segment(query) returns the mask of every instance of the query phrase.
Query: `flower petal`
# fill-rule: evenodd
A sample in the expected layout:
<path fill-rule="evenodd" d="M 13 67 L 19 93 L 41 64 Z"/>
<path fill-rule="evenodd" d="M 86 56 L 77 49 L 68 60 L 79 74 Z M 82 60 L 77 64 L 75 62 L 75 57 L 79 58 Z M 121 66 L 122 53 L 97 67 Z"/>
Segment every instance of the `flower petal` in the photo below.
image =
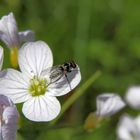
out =
<path fill-rule="evenodd" d="M 131 139 L 139 140 L 140 136 L 140 125 L 139 127 L 140 123 L 140 116 L 136 117 L 138 118 L 133 118 L 127 115 L 123 115 L 120 119 L 117 130 L 117 133 L 119 140 L 133 140 Z"/>
<path fill-rule="evenodd" d="M 117 132 L 118 138 L 121 140 L 132 140 L 133 138 L 133 136 L 132 136 L 136 131 L 135 124 L 134 123 L 134 119 L 128 116 L 129 115 L 125 115 L 121 117 L 118 125 Z"/>
<path fill-rule="evenodd" d="M 110 116 L 114 114 L 124 107 L 125 105 L 125 104 L 120 97 L 121 96 L 119 96 L 116 94 L 110 94 L 106 93 L 108 94 L 102 94 L 96 97 L 98 98 L 96 99 L 97 105 L 97 109 L 96 114 L 99 116 L 105 116 L 103 117 L 107 116 Z"/>
<path fill-rule="evenodd" d="M 74 70 L 69 73 L 66 73 L 68 74 L 62 76 L 59 80 L 53 83 L 48 86 L 48 87 L 49 92 L 50 90 L 49 95 L 54 96 L 61 96 L 66 94 L 72 90 L 80 83 L 81 79 L 81 75 L 80 70 L 77 64 L 77 69 Z"/>
<path fill-rule="evenodd" d="M 24 42 L 30 42 L 35 41 L 35 33 L 33 31 L 29 30 L 26 31 L 17 33 L 19 34 L 19 37 L 20 43 L 24 43 L 22 42 L 26 43 Z"/>
<path fill-rule="evenodd" d="M 3 49 L 0 45 L 0 71 L 2 69 L 3 61 L 4 56 Z"/>
<path fill-rule="evenodd" d="M 9 48 L 12 47 L 18 47 L 19 45 L 18 31 L 15 19 L 13 13 L 8 14 L 10 15 L 4 16 L 2 17 L 0 21 L 0 38 Z"/>
<path fill-rule="evenodd" d="M 12 101 L 6 96 L 2 95 L 0 95 L 0 105 L 10 106 L 14 105 Z"/>
<path fill-rule="evenodd" d="M 42 71 L 47 68 L 52 66 L 53 62 L 53 60 L 52 53 L 50 49 L 46 43 L 42 41 L 38 41 L 36 42 L 31 42 L 24 44 L 20 50 L 19 51 L 19 65 L 22 72 L 32 76 L 34 75 L 39 76 Z"/>
<path fill-rule="evenodd" d="M 4 71 L 4 79 L 3 77 L 0 81 L 0 94 L 6 95 L 7 96 L 11 98 L 14 103 L 18 103 L 23 102 L 31 98 L 31 96 L 28 92 L 29 78 L 25 75 L 13 69 L 8 69 Z"/>
<path fill-rule="evenodd" d="M 127 102 L 132 108 L 136 109 L 140 109 L 140 86 L 132 86 L 134 87 L 130 87 L 127 92 L 125 98 Z"/>
<path fill-rule="evenodd" d="M 138 115 L 134 120 L 134 122 L 138 131 L 139 131 L 139 139 L 140 137 L 140 115 Z"/>
<path fill-rule="evenodd" d="M 39 122 L 44 121 L 50 121 L 57 117 L 57 116 L 59 113 L 61 108 L 60 105 L 59 101 L 54 97 L 46 96 L 37 96 L 39 97 L 35 97 L 31 99 L 24 103 L 23 108 L 22 110 L 24 115 L 30 120 Z"/>
<path fill-rule="evenodd" d="M 3 113 L 3 120 L 4 122 L 2 126 L 2 134 L 3 140 L 15 140 L 16 138 L 17 127 L 18 117 L 18 112 L 15 106 L 9 106 L 11 107 L 6 107 Z"/>
<path fill-rule="evenodd" d="M 12 106 L 7 107 L 4 109 L 3 116 L 3 120 L 4 120 L 6 124 L 11 125 L 15 124 L 15 122 L 16 124 L 19 117 L 19 115 L 15 105 Z"/>
<path fill-rule="evenodd" d="M 1 109 L 0 115 L 2 118 L 1 117 L 2 121 L 1 123 L 0 121 L 0 138 L 2 138 L 4 140 L 15 140 L 16 136 L 17 129 L 17 125 L 18 117 L 19 117 L 18 112 L 15 105 L 13 103 L 9 98 L 3 95 L 0 95 L 0 111 Z"/>
<path fill-rule="evenodd" d="M 0 116 L 2 116 L 4 108 L 8 106 L 10 106 L 14 105 L 12 101 L 7 97 L 3 95 L 0 95 Z"/>

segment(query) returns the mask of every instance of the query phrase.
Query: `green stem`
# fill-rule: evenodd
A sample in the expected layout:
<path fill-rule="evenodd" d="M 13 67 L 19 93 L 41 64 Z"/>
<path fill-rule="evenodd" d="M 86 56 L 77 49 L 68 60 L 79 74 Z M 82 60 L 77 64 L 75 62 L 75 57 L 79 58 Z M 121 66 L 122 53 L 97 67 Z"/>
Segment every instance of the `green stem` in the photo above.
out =
<path fill-rule="evenodd" d="M 70 96 L 68 100 L 64 103 L 62 107 L 61 112 L 57 118 L 49 124 L 53 125 L 57 123 L 57 122 L 66 111 L 80 96 L 84 94 L 87 89 L 91 86 L 91 83 L 92 85 L 94 81 L 95 82 L 101 74 L 101 73 L 102 72 L 98 71 L 88 79 L 82 86 L 78 88 L 74 94 Z"/>

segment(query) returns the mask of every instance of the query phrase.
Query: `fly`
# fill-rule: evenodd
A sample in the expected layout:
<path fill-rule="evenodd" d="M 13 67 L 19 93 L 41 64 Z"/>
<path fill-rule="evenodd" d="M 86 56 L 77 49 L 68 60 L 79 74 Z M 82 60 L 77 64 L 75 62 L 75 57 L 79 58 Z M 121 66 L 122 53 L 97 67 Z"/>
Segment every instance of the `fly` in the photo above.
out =
<path fill-rule="evenodd" d="M 70 84 L 73 79 L 75 76 L 74 76 L 77 72 L 78 71 L 78 67 L 74 61 L 69 61 L 71 62 L 65 62 L 64 64 L 51 67 L 51 68 L 45 70 L 43 73 L 46 75 L 46 72 L 49 73 L 49 77 L 50 81 L 49 84 L 55 83 L 56 84 L 60 83 L 61 81 L 61 86 L 65 85 L 66 83 L 63 82 L 67 82 L 68 86 L 69 85 L 71 91 L 72 89 Z M 46 71 L 50 70 L 49 71 L 49 72 Z"/>

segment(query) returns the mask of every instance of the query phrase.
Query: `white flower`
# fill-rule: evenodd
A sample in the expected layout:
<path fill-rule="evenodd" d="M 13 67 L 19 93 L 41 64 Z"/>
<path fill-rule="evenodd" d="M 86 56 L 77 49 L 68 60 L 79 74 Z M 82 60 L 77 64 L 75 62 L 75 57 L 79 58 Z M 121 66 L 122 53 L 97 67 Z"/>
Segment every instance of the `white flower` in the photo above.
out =
<path fill-rule="evenodd" d="M 24 32 L 19 32 L 18 34 L 18 30 L 15 18 L 14 17 L 13 13 L 11 13 L 7 15 L 2 17 L 0 20 L 0 39 L 6 44 L 8 48 L 16 47 L 20 47 L 21 45 L 21 43 L 29 41 L 33 41 L 34 39 L 34 32 L 29 30 L 28 30 Z"/>
<path fill-rule="evenodd" d="M 15 140 L 16 138 L 17 126 L 18 116 L 18 112 L 15 105 L 13 103 L 9 98 L 3 95 L 0 95 L 0 140 Z"/>
<path fill-rule="evenodd" d="M 127 115 L 125 115 L 121 117 L 118 125 L 117 133 L 119 140 L 140 140 L 140 116 L 136 117 L 138 118 L 133 118 Z"/>
<path fill-rule="evenodd" d="M 63 75 L 62 77 L 61 77 L 56 81 L 49 84 L 51 80 L 50 75 L 51 69 L 49 69 L 53 65 L 53 60 L 52 53 L 50 49 L 47 44 L 42 41 L 38 41 L 36 42 L 32 42 L 24 44 L 19 51 L 19 58 L 18 56 L 19 65 L 21 72 L 17 71 L 13 69 L 8 69 L 5 73 L 5 78 L 3 78 L 0 82 L 0 92 L 4 93 L 12 99 L 14 103 L 19 103 L 24 102 L 22 111 L 27 118 L 33 121 L 49 121 L 53 119 L 59 114 L 60 110 L 60 104 L 56 97 L 56 96 L 60 96 L 68 93 L 70 90 L 74 88 L 77 86 L 81 79 L 81 75 L 78 67 L 77 65 L 77 70 L 74 71 L 68 74 L 67 74 L 67 78 Z M 44 71 L 48 68 L 49 70 L 45 75 Z M 71 86 L 71 89 L 70 88 L 69 84 L 68 83 L 67 79 L 68 78 Z M 53 73 L 56 70 L 54 69 Z"/>
<path fill-rule="evenodd" d="M 0 140 L 15 140 L 16 138 L 17 126 L 18 116 L 18 112 L 15 105 L 13 103 L 9 98 L 3 95 L 0 95 Z M 1 70 L 3 62 L 3 56 L 4 56 L 3 52 L 3 48 L 1 46 L 0 49 L 0 70 Z M 4 73 L 2 72 L 0 72 L 0 77 L 1 79 L 4 75 Z"/>
<path fill-rule="evenodd" d="M 97 108 L 96 115 L 104 117 L 110 116 L 114 114 L 124 107 L 125 105 L 125 104 L 121 98 L 116 94 L 112 94 L 114 93 L 110 94 L 106 93 L 107 94 L 102 94 L 98 96 L 97 97 L 96 102 Z"/>
<path fill-rule="evenodd" d="M 125 98 L 127 102 L 132 108 L 136 109 L 140 109 L 140 86 L 132 86 L 134 87 L 130 87 L 127 92 Z"/>

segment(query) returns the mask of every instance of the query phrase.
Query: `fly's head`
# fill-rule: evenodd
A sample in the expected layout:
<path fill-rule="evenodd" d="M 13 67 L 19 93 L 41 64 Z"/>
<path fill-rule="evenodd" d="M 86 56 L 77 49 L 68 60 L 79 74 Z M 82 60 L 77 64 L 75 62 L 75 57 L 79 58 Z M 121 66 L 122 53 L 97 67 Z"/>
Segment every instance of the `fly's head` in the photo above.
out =
<path fill-rule="evenodd" d="M 72 71 L 77 67 L 75 62 L 73 61 L 69 61 L 71 62 L 67 62 L 63 64 L 64 69 L 65 71 L 70 73 Z"/>

